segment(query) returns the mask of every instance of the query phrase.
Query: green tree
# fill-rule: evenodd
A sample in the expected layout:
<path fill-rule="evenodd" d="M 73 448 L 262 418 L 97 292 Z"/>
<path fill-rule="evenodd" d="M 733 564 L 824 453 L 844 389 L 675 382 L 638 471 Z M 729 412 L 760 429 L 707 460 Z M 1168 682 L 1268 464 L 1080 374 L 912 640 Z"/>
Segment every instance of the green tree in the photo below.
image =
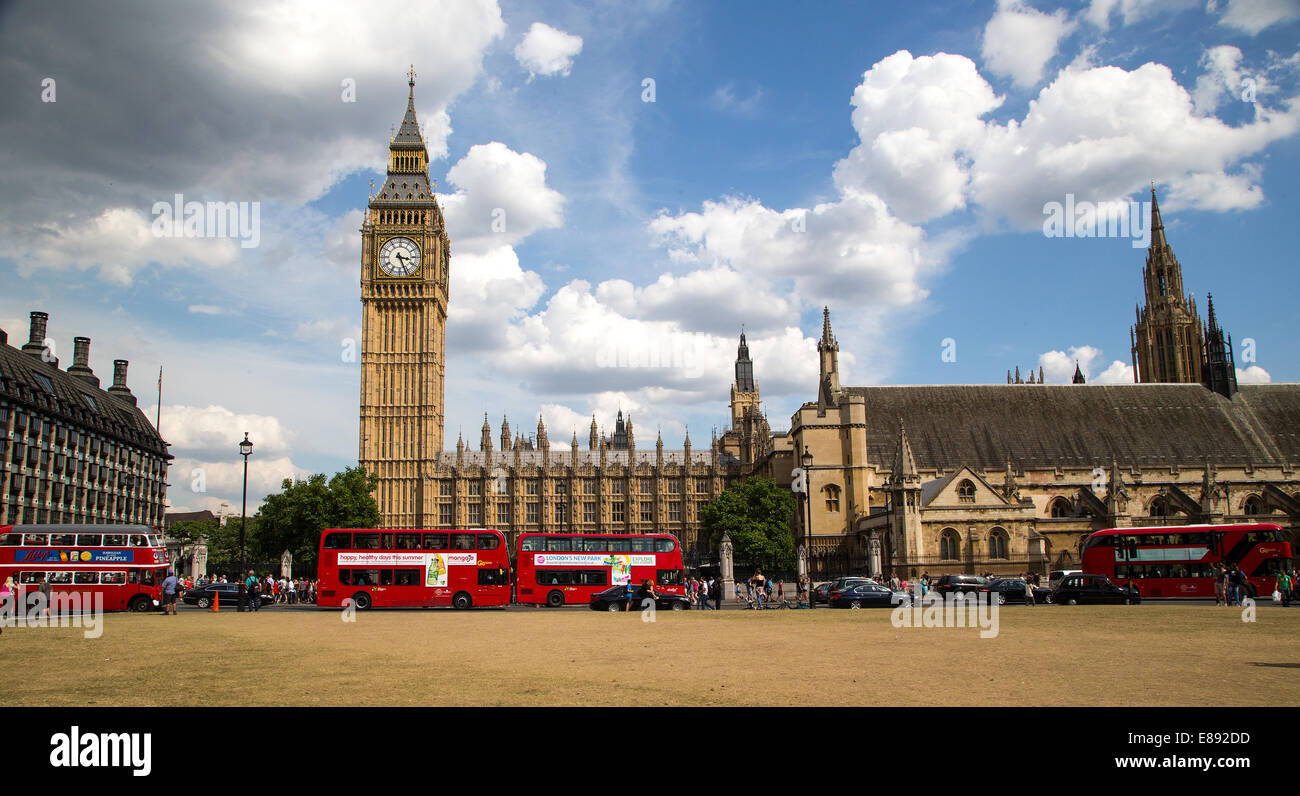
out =
<path fill-rule="evenodd" d="M 772 567 L 789 567 L 793 565 L 795 552 L 793 539 L 789 527 L 796 508 L 796 501 L 791 493 L 770 480 L 754 477 L 731 485 L 715 500 L 704 506 L 702 516 L 705 532 L 715 547 L 719 543 L 724 532 L 731 538 L 737 559 L 752 562 L 763 562 Z"/>
<path fill-rule="evenodd" d="M 282 492 L 267 496 L 256 516 L 257 523 L 255 544 L 250 543 L 250 551 L 255 550 L 258 557 L 266 561 L 278 560 L 284 550 L 289 550 L 296 562 L 315 563 L 321 532 L 327 528 L 375 528 L 380 520 L 377 504 L 373 496 L 378 478 L 357 468 L 348 468 L 328 479 L 324 474 L 313 474 L 304 480 L 283 479 Z"/>

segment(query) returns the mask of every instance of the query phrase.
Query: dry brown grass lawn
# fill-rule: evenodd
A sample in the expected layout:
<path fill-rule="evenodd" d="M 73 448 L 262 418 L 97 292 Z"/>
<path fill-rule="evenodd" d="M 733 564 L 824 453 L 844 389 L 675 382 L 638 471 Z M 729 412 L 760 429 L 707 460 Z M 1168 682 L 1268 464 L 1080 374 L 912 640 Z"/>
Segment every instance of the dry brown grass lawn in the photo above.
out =
<path fill-rule="evenodd" d="M 288 611 L 271 609 L 256 615 L 188 611 L 176 616 L 118 614 L 107 616 L 102 638 L 85 639 L 80 629 L 7 629 L 0 637 L 0 705 L 593 705 L 1300 705 L 1300 611 L 1261 606 L 1255 624 L 1242 623 L 1239 610 L 1200 606 L 1009 607 L 1001 612 L 999 636 L 983 640 L 976 629 L 893 628 L 888 610 L 660 613 L 652 625 L 633 615 L 581 611 L 370 611 L 345 624 L 333 610 Z"/>

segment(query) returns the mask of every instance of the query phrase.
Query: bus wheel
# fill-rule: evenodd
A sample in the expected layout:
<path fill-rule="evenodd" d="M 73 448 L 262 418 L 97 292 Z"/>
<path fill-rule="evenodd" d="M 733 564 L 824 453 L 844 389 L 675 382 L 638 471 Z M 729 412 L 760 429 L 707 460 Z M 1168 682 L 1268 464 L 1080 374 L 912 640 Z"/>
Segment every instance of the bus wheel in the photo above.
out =
<path fill-rule="evenodd" d="M 353 607 L 359 610 L 368 610 L 372 604 L 372 599 L 370 594 L 365 592 L 358 592 L 352 596 L 352 603 Z"/>
<path fill-rule="evenodd" d="M 676 611 L 680 611 L 687 610 L 689 604 L 681 601 L 674 601 L 671 605 L 671 610 Z"/>
<path fill-rule="evenodd" d="M 139 595 L 131 600 L 129 604 L 129 610 L 136 612 L 146 612 L 151 610 L 153 606 L 151 599 L 143 595 Z"/>
<path fill-rule="evenodd" d="M 621 612 L 623 609 L 621 604 L 616 602 L 608 602 L 606 609 L 609 612 Z"/>
<path fill-rule="evenodd" d="M 207 609 L 211 607 L 211 600 L 206 597 L 200 597 L 197 602 L 197 606 L 201 609 Z"/>
<path fill-rule="evenodd" d="M 551 591 L 547 596 L 547 605 L 550 607 L 560 607 L 564 605 L 565 599 L 563 593 L 557 590 L 558 591 Z"/>
<path fill-rule="evenodd" d="M 472 605 L 472 600 L 469 594 L 465 592 L 458 592 L 453 598 L 452 604 L 455 609 L 469 609 Z"/>

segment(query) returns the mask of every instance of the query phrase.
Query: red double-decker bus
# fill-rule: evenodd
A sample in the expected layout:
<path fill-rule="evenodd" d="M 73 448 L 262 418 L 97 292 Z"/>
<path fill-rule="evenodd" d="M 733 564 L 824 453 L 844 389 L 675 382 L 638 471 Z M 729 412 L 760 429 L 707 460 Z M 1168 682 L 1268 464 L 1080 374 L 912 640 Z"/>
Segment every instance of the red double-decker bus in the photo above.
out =
<path fill-rule="evenodd" d="M 361 610 L 373 607 L 453 607 L 463 609 L 478 606 L 504 606 L 510 603 L 509 552 L 504 536 L 497 530 L 478 529 L 432 531 L 387 529 L 328 529 L 322 532 L 318 558 L 318 606 L 339 608 L 350 604 Z"/>
<path fill-rule="evenodd" d="M 104 610 L 152 611 L 161 604 L 161 585 L 168 567 L 168 556 L 159 533 L 145 525 L 71 524 L 0 525 L 0 582 L 11 576 L 24 596 L 35 592 L 48 581 L 52 599 L 62 594 L 80 593 L 84 596 L 102 595 Z"/>
<path fill-rule="evenodd" d="M 525 533 L 519 536 L 516 560 L 516 603 L 557 607 L 567 604 L 587 604 L 593 594 L 615 585 L 631 583 L 635 585 L 647 579 L 661 592 L 685 595 L 683 564 L 680 544 L 676 537 L 668 534 L 571 534 Z"/>
<path fill-rule="evenodd" d="M 1142 597 L 1167 598 L 1213 598 L 1213 575 L 1215 564 L 1235 565 L 1247 575 L 1253 596 L 1272 593 L 1280 569 L 1291 567 L 1291 546 L 1288 534 L 1277 524 L 1257 523 L 1253 524 L 1140 527 L 1109 529 L 1095 532 L 1086 539 L 1082 553 L 1082 564 L 1084 573 L 1105 575 L 1117 583 L 1129 583 L 1139 590 Z"/>

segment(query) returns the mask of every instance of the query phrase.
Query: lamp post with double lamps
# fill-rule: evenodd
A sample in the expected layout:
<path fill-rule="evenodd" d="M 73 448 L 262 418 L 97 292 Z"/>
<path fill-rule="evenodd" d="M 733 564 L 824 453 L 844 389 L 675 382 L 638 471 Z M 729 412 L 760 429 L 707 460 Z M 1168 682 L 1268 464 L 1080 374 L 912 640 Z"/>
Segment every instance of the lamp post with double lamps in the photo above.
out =
<path fill-rule="evenodd" d="M 815 607 L 814 585 L 812 573 L 813 566 L 811 540 L 812 526 L 812 501 L 810 489 L 810 471 L 814 458 L 805 444 L 805 449 L 800 458 L 804 478 L 803 491 L 806 504 L 805 541 L 806 562 L 808 582 L 808 597 L 810 610 Z"/>

